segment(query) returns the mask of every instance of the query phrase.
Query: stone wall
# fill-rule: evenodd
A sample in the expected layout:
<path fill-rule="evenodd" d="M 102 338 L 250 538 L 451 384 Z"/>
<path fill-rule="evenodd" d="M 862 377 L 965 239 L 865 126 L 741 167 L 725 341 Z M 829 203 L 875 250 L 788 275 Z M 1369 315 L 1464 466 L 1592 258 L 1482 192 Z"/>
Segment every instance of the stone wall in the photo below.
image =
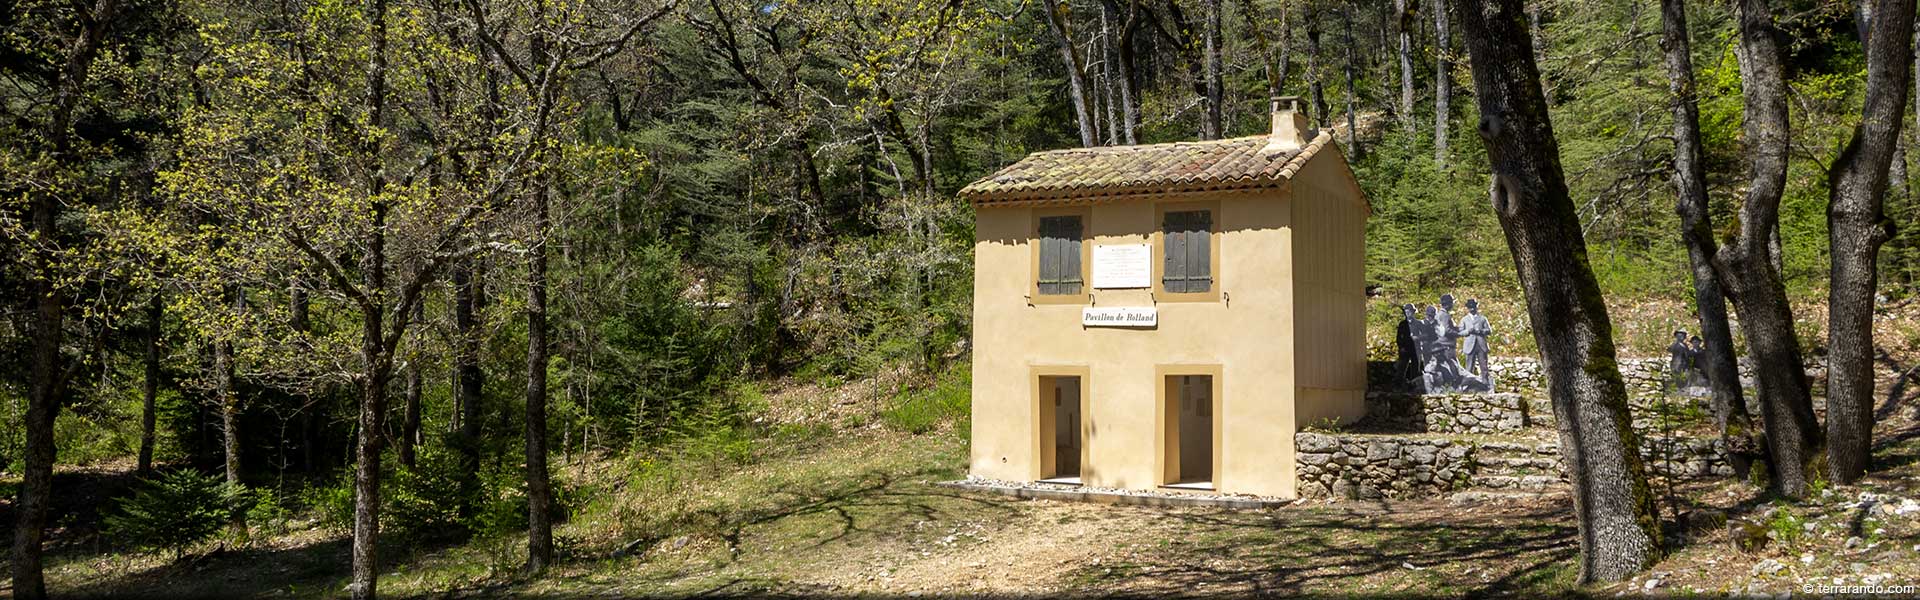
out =
<path fill-rule="evenodd" d="M 1661 434 L 1675 432 L 1709 433 L 1714 431 L 1710 397 L 1661 396 L 1628 396 L 1628 404 L 1632 427 L 1643 434 Z M 1530 424 L 1545 428 L 1555 427 L 1556 419 L 1549 399 L 1543 396 L 1527 397 Z M 1748 404 L 1748 413 L 1757 416 L 1760 410 L 1757 397 L 1750 389 L 1743 395 Z M 1660 406 L 1663 402 L 1668 406 L 1663 410 Z"/>
<path fill-rule="evenodd" d="M 1449 433 L 1496 433 L 1522 430 L 1532 425 L 1529 403 L 1519 394 L 1506 393 L 1486 394 L 1419 394 L 1370 391 L 1366 396 L 1368 418 L 1361 427 L 1378 431 Z"/>
<path fill-rule="evenodd" d="M 1297 471 L 1300 497 L 1401 498 L 1437 495 L 1467 486 L 1471 473 L 1473 444 L 1451 440 L 1327 434 L 1304 432 L 1295 435 Z"/>
<path fill-rule="evenodd" d="M 1641 452 L 1643 462 L 1651 474 L 1676 477 L 1682 479 L 1732 477 L 1735 473 L 1727 459 L 1728 455 L 1724 442 L 1717 438 L 1689 436 L 1651 436 L 1642 439 Z"/>
<path fill-rule="evenodd" d="M 1497 391 L 1517 393 L 1530 397 L 1544 397 L 1546 393 L 1546 377 L 1539 359 L 1531 357 L 1495 357 L 1488 360 L 1495 377 Z M 1640 358 L 1619 360 L 1621 372 L 1630 396 L 1660 395 L 1665 394 L 1667 358 Z"/>
<path fill-rule="evenodd" d="M 1296 463 L 1300 498 L 1330 497 L 1363 499 L 1432 497 L 1472 487 L 1511 490 L 1540 490 L 1567 483 L 1567 474 L 1556 442 L 1536 439 L 1474 440 L 1383 434 L 1342 434 L 1303 432 L 1296 435 Z M 1682 436 L 1645 438 L 1640 453 L 1651 474 L 1690 479 L 1732 476 L 1723 445 L 1716 439 Z"/>
<path fill-rule="evenodd" d="M 1539 360 L 1534 357 L 1492 357 L 1489 361 L 1496 383 L 1496 391 L 1519 393 L 1528 397 L 1544 397 L 1546 393 L 1546 379 Z M 1663 395 L 1666 391 L 1668 358 L 1631 358 L 1620 360 L 1620 368 L 1631 399 Z M 1805 366 L 1810 382 L 1824 382 L 1826 370 L 1824 358 L 1807 356 Z M 1752 386 L 1752 363 L 1744 358 L 1739 361 L 1739 372 L 1744 386 L 1750 390 Z M 1378 382 L 1385 386 L 1387 381 L 1383 379 Z"/>

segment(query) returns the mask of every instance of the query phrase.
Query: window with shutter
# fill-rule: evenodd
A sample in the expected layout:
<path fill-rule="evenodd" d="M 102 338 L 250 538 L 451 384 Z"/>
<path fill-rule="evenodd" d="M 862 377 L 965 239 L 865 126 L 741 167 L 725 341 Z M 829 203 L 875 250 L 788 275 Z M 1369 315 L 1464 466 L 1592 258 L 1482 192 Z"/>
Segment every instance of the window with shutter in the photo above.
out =
<path fill-rule="evenodd" d="M 1082 221 L 1079 215 L 1041 217 L 1039 237 L 1038 293 L 1044 295 L 1074 295 L 1082 292 L 1084 282 L 1082 275 Z"/>
<path fill-rule="evenodd" d="M 1165 212 L 1162 286 L 1168 293 L 1204 293 L 1212 290 L 1211 255 L 1211 210 L 1171 211 Z"/>

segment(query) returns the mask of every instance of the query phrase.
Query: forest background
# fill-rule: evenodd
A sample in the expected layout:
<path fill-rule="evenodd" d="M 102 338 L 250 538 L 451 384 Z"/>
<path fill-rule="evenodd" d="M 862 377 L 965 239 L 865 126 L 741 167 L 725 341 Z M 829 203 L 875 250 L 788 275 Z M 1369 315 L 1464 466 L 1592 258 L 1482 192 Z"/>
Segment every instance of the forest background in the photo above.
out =
<path fill-rule="evenodd" d="M 1265 134 L 1273 95 L 1303 95 L 1317 126 L 1335 128 L 1376 211 L 1368 230 L 1368 280 L 1383 291 L 1370 310 L 1372 352 L 1388 357 L 1399 302 L 1432 302 L 1442 292 L 1479 297 L 1494 318 L 1496 354 L 1533 354 L 1508 250 L 1492 212 L 1465 51 L 1430 3 L 1326 0 L 860 0 L 784 3 L 697 0 L 641 5 L 596 0 L 166 1 L 10 0 L 0 46 L 0 255 L 22 258 L 0 266 L 0 354 L 29 356 L 38 267 L 28 256 L 51 257 L 52 284 L 70 301 L 59 350 L 66 368 L 54 433 L 62 466 L 122 460 L 193 465 L 318 506 L 350 506 L 355 440 L 373 422 L 393 444 L 397 487 L 387 500 L 421 530 L 498 528 L 524 514 L 521 447 L 531 414 L 545 414 L 543 440 L 562 454 L 646 453 L 680 443 L 726 452 L 749 442 L 761 386 L 782 378 L 826 384 L 883 376 L 895 392 L 887 416 L 909 428 L 965 410 L 927 390 L 964 389 L 971 294 L 972 211 L 953 192 L 1035 150 Z M 1691 286 L 1669 179 L 1673 132 L 1656 4 L 1645 0 L 1538 0 L 1528 5 L 1535 49 L 1583 233 L 1625 354 L 1658 355 L 1673 329 L 1692 329 Z M 1802 347 L 1823 353 L 1827 266 L 1827 173 L 1858 120 L 1866 73 L 1859 7 L 1835 0 L 1780 2 L 1795 139 L 1777 239 Z M 1730 5 L 1699 1 L 1690 18 L 1712 220 L 1731 236 L 1745 172 L 1737 37 Z M 1920 271 L 1920 210 L 1908 151 L 1896 156 L 1886 212 L 1902 228 L 1879 256 L 1884 301 L 1907 302 Z M 0 362 L 0 471 L 20 472 L 32 366 L 25 360 Z M 361 417 L 367 355 L 389 361 L 391 409 Z M 89 31 L 97 47 L 74 95 L 60 86 Z M 64 207 L 46 236 L 29 215 L 42 195 Z"/>

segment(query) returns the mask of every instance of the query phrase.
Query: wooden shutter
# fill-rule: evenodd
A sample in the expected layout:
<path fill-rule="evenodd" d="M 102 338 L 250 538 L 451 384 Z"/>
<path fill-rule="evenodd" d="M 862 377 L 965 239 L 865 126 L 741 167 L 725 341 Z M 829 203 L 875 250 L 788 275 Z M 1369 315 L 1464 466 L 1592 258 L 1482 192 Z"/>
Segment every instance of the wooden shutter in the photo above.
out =
<path fill-rule="evenodd" d="M 1083 289 L 1082 238 L 1082 223 L 1078 216 L 1062 217 L 1064 221 L 1061 239 L 1061 250 L 1062 266 L 1060 274 L 1062 294 L 1081 294 Z"/>
<path fill-rule="evenodd" d="M 1165 213 L 1162 285 L 1168 293 L 1192 293 L 1211 291 L 1211 211 L 1177 211 Z"/>
<path fill-rule="evenodd" d="M 1188 257 L 1188 292 L 1206 292 L 1211 290 L 1212 277 L 1211 270 L 1211 211 L 1195 211 L 1191 213 L 1187 239 L 1189 252 Z"/>
<path fill-rule="evenodd" d="M 1163 228 L 1164 247 L 1163 252 L 1163 286 L 1169 293 L 1182 293 L 1186 291 L 1187 261 L 1188 257 L 1185 221 L 1185 213 L 1177 212 L 1165 213 L 1165 222 Z"/>
<path fill-rule="evenodd" d="M 1049 220 L 1042 219 L 1041 235 L 1039 241 L 1038 290 L 1039 294 L 1058 294 L 1059 267 L 1058 250 L 1059 239 L 1053 236 L 1049 226 Z"/>
<path fill-rule="evenodd" d="M 1211 289 L 1211 247 L 1210 243 L 1211 221 L 1210 211 L 1178 211 L 1165 213 L 1162 285 L 1168 293 L 1187 293 L 1206 292 Z"/>
<path fill-rule="evenodd" d="M 1081 234 L 1082 226 L 1080 216 L 1059 216 L 1055 217 L 1043 217 L 1040 221 L 1038 292 L 1043 295 L 1080 294 L 1083 286 L 1081 252 L 1082 245 Z"/>

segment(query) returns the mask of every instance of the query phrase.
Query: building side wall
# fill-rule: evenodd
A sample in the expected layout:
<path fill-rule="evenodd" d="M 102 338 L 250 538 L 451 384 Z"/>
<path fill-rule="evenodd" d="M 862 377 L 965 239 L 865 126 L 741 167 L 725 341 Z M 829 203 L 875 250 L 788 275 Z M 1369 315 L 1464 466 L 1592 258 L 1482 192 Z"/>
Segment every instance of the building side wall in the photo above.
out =
<path fill-rule="evenodd" d="M 1370 211 L 1346 169 L 1336 146 L 1330 146 L 1304 166 L 1292 181 L 1292 219 L 1295 225 L 1295 289 L 1298 310 L 1294 314 L 1298 336 L 1298 351 L 1294 356 L 1298 378 L 1297 426 L 1328 422 L 1349 423 L 1365 416 L 1366 357 L 1365 226 Z"/>
<path fill-rule="evenodd" d="M 1091 290 L 1090 302 L 1101 307 L 1158 306 L 1158 327 L 1150 329 L 1082 328 L 1080 316 L 1085 304 L 1029 303 L 1034 209 L 1026 207 L 981 207 L 976 219 L 971 472 L 977 476 L 1023 481 L 1042 477 L 1032 378 L 1084 366 L 1086 458 L 1080 475 L 1089 486 L 1149 488 L 1162 484 L 1164 461 L 1160 373 L 1193 372 L 1191 367 L 1220 366 L 1218 462 L 1214 483 L 1221 491 L 1294 496 L 1292 441 L 1295 425 L 1293 355 L 1293 233 L 1287 199 L 1279 189 L 1256 192 L 1188 194 L 1091 206 L 1087 226 L 1091 245 L 1149 243 L 1158 227 L 1156 205 L 1166 203 L 1217 202 L 1218 208 L 1220 300 L 1158 303 L 1150 289 Z"/>

